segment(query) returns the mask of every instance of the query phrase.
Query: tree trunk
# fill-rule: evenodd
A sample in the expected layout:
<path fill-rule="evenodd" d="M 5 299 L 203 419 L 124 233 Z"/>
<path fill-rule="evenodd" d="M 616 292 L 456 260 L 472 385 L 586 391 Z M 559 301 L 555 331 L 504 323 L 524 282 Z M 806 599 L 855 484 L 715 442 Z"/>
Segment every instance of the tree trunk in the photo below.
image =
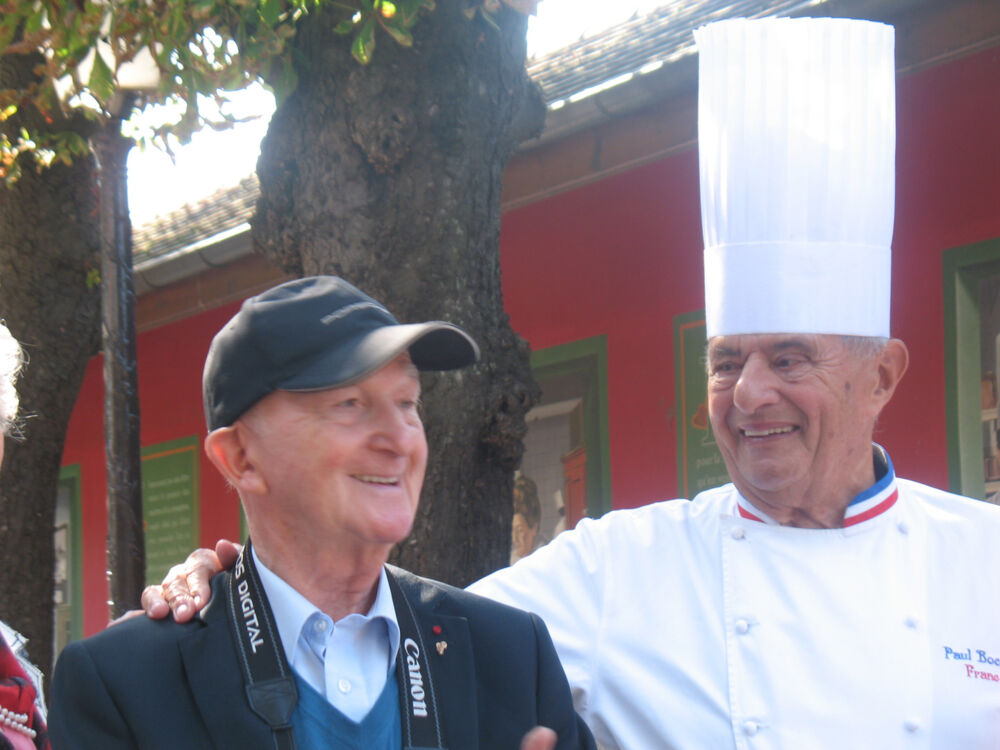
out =
<path fill-rule="evenodd" d="M 97 198 L 93 158 L 80 158 L 71 166 L 59 165 L 37 172 L 29 157 L 22 157 L 23 176 L 10 190 L 0 185 L 0 314 L 25 350 L 27 361 L 17 386 L 20 395 L 23 439 L 7 439 L 0 489 L 0 617 L 27 636 L 32 659 L 46 675 L 51 675 L 53 622 L 53 534 L 54 511 L 65 433 L 88 361 L 97 351 L 99 343 L 99 287 L 87 283 L 87 273 L 99 267 Z M 0 86 L 18 85 L 27 79 L 38 60 L 28 56 L 11 55 L 0 59 Z M 35 127 L 41 119 L 37 112 L 22 112 L 0 125 L 13 140 L 27 117 Z M 71 124 L 55 122 L 51 127 L 65 130 L 74 127 L 86 138 L 83 121 Z"/>
<path fill-rule="evenodd" d="M 380 32 L 372 63 L 362 67 L 349 56 L 350 39 L 332 34 L 335 19 L 322 14 L 305 18 L 294 40 L 299 87 L 275 112 L 257 165 L 262 192 L 253 226 L 255 242 L 270 258 L 295 275 L 337 274 L 383 302 L 402 322 L 442 319 L 464 326 L 483 348 L 480 364 L 461 372 L 424 376 L 424 415 L 431 456 L 414 533 L 395 552 L 394 561 L 415 572 L 462 586 L 508 562 L 513 474 L 523 453 L 524 416 L 539 394 L 528 365 L 528 346 L 511 329 L 503 307 L 498 251 L 502 170 L 520 140 L 540 130 L 545 112 L 539 93 L 524 71 L 526 16 L 505 10 L 499 14 L 499 28 L 465 17 L 461 0 L 443 0 L 414 27 L 415 46 L 405 49 Z"/>

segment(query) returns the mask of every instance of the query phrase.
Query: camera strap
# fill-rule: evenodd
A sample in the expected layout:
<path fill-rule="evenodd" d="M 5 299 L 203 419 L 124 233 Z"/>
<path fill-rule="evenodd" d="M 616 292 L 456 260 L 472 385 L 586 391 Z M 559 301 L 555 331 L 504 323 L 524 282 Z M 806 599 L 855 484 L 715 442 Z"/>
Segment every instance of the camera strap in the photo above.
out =
<path fill-rule="evenodd" d="M 255 566 L 249 538 L 229 575 L 228 604 L 229 619 L 238 649 L 247 697 L 252 710 L 269 724 L 273 733 L 276 750 L 296 750 L 291 719 L 298 697 L 294 675 L 288 665 L 268 601 Z M 385 569 L 400 630 L 400 651 L 395 659 L 404 750 L 445 750 L 435 691 L 423 636 L 418 628 L 412 607 L 391 570 Z"/>
<path fill-rule="evenodd" d="M 428 657 L 428 650 L 417 624 L 413 610 L 393 572 L 387 567 L 386 571 L 400 633 L 400 651 L 397 655 L 396 666 L 403 738 L 403 750 L 445 750 L 437 705 L 436 694 Z"/>
<path fill-rule="evenodd" d="M 276 750 L 295 750 L 296 746 L 291 721 L 291 717 L 298 699 L 298 695 L 294 677 L 288 665 L 273 617 L 251 555 L 251 543 L 248 539 L 229 577 L 228 611 L 232 628 L 238 648 L 246 692 L 251 709 L 269 724 L 272 730 Z"/>

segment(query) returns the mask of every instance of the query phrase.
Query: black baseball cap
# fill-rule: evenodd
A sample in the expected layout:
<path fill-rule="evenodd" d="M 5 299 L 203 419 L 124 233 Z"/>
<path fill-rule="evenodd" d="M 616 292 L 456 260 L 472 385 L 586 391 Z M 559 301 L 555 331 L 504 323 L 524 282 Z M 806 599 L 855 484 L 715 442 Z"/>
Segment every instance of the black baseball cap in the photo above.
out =
<path fill-rule="evenodd" d="M 384 306 L 339 277 L 317 276 L 289 281 L 246 300 L 237 314 L 215 335 L 206 359 L 203 375 L 203 391 L 206 420 L 209 431 L 232 424 L 257 401 L 275 390 L 302 391 L 324 390 L 349 385 L 374 372 L 406 350 L 418 370 L 450 370 L 470 365 L 478 359 L 479 349 L 474 340 L 458 326 L 440 321 L 401 325 Z"/>

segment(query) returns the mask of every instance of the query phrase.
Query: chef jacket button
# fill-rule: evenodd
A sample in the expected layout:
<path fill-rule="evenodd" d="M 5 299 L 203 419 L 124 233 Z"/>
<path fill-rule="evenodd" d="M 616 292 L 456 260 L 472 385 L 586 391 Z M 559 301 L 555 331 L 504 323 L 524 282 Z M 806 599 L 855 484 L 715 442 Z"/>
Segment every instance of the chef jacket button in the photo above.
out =
<path fill-rule="evenodd" d="M 919 621 L 916 617 L 912 616 L 908 616 L 905 620 L 905 624 L 907 628 L 913 629 L 917 629 L 919 625 Z"/>
<path fill-rule="evenodd" d="M 920 724 L 918 720 L 911 718 L 904 721 L 903 726 L 906 731 L 911 734 L 917 732 L 920 728 Z"/>
<path fill-rule="evenodd" d="M 731 535 L 734 540 L 743 540 L 746 534 L 745 529 L 741 527 L 737 527 L 732 530 Z"/>
<path fill-rule="evenodd" d="M 749 632 L 750 628 L 750 623 L 745 619 L 738 619 L 735 623 L 735 629 L 738 634 L 745 634 Z"/>
<path fill-rule="evenodd" d="M 758 722 L 752 720 L 748 720 L 743 722 L 742 728 L 744 733 L 748 736 L 754 736 L 759 730 L 759 726 Z"/>
<path fill-rule="evenodd" d="M 899 532 L 903 535 L 907 535 L 909 531 L 909 527 L 907 523 L 900 521 L 897 526 Z"/>
<path fill-rule="evenodd" d="M 338 688 L 341 693 L 346 694 L 350 692 L 352 688 L 351 682 L 345 678 L 341 678 L 338 682 Z"/>

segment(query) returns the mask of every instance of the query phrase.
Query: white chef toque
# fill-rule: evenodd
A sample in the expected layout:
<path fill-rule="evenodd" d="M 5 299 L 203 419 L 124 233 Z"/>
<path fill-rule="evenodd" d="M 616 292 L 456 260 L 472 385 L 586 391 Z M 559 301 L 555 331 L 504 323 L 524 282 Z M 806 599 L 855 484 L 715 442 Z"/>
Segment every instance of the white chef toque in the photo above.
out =
<path fill-rule="evenodd" d="M 845 19 L 777 18 L 756 20 L 732 19 L 710 24 L 694 32 L 699 53 L 699 150 L 708 336 L 754 333 L 819 333 L 889 337 L 890 255 L 894 209 L 895 80 L 893 27 L 878 23 Z"/>

